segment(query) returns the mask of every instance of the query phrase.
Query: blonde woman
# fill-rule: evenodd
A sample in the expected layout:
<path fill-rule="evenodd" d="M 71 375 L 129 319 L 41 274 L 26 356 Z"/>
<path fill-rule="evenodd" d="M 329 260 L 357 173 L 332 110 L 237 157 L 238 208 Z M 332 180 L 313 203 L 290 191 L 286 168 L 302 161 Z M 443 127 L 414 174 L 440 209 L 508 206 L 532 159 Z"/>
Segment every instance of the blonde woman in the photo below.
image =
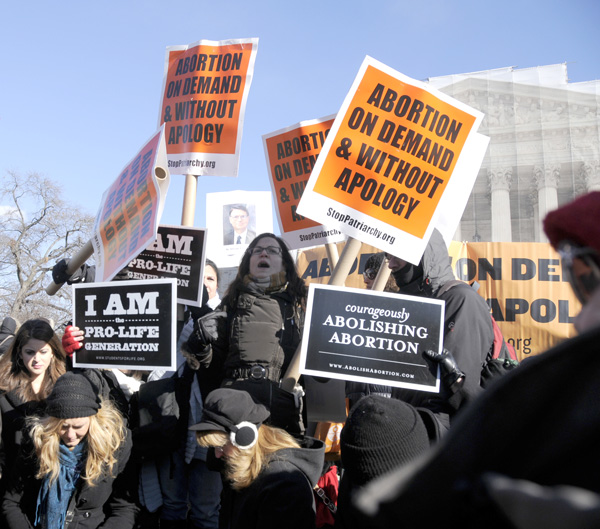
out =
<path fill-rule="evenodd" d="M 24 322 L 18 330 L 10 347 L 0 358 L 0 400 L 2 449 L 0 453 L 0 471 L 4 477 L 9 474 L 7 467 L 16 459 L 22 438 L 26 416 L 43 414 L 45 399 L 50 393 L 56 381 L 66 370 L 66 356 L 59 339 L 46 319 L 32 319 Z"/>
<path fill-rule="evenodd" d="M 31 528 L 52 529 L 75 527 L 82 529 L 95 529 L 101 526 L 128 529 L 133 528 L 138 510 L 131 496 L 135 489 L 135 475 L 131 473 L 127 465 L 132 447 L 131 436 L 121 415 L 110 401 L 98 397 L 98 389 L 82 374 L 68 372 L 57 381 L 47 401 L 46 417 L 31 419 L 32 454 L 23 447 L 1 503 L 7 529 Z"/>
<path fill-rule="evenodd" d="M 324 459 L 324 444 L 320 441 L 306 437 L 300 442 L 282 429 L 262 424 L 270 415 L 265 405 L 255 403 L 249 393 L 239 390 L 221 388 L 213 391 L 207 396 L 203 409 L 202 422 L 189 428 L 196 431 L 199 444 L 206 447 L 214 447 L 216 457 L 223 460 L 223 478 L 228 486 L 222 501 L 220 526 L 232 529 L 271 528 L 302 529 L 315 527 L 315 509 L 313 491 L 322 470 Z"/>

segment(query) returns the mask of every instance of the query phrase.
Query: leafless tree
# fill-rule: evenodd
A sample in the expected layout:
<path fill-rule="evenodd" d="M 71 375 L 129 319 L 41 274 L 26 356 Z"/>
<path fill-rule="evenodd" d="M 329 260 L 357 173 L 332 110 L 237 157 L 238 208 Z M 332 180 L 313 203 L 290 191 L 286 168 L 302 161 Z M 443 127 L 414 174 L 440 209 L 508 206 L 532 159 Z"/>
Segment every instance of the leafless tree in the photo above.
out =
<path fill-rule="evenodd" d="M 92 216 L 83 213 L 76 207 L 65 202 L 61 197 L 61 189 L 58 184 L 35 173 L 24 176 L 9 171 L 0 181 L 0 318 L 11 316 L 21 321 L 36 317 L 44 317 L 53 320 L 57 328 L 71 318 L 71 289 L 64 287 L 54 296 L 49 296 L 44 289 L 52 280 L 50 272 L 55 263 L 62 258 L 70 257 L 90 239 L 94 220 Z"/>

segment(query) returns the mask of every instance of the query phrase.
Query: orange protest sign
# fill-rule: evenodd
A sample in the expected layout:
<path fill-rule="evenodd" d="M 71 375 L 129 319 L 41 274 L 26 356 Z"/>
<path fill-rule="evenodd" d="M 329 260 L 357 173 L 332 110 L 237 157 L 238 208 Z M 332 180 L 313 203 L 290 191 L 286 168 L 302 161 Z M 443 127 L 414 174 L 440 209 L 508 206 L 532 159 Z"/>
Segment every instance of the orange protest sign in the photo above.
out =
<path fill-rule="evenodd" d="M 224 41 L 199 41 L 188 46 L 172 46 L 167 48 L 164 80 L 159 123 L 165 123 L 167 151 L 170 170 L 180 174 L 237 176 L 237 170 L 245 106 L 252 78 L 258 39 L 240 39 Z"/>
<path fill-rule="evenodd" d="M 297 213 L 297 208 L 313 168 L 334 120 L 334 116 L 303 122 L 262 136 L 269 175 L 282 235 L 292 248 L 300 248 L 343 240 L 343 235 L 337 230 L 329 230 L 320 224 Z"/>
<path fill-rule="evenodd" d="M 155 240 L 160 216 L 169 183 L 169 173 L 164 167 L 166 160 L 164 136 L 164 128 L 162 128 L 152 137 L 125 168 L 103 195 L 98 214 L 96 218 L 92 243 L 96 257 L 96 276 L 98 281 L 109 281 L 137 255 Z"/>
<path fill-rule="evenodd" d="M 392 252 L 400 246 L 405 253 L 399 256 L 411 262 L 417 262 L 440 213 L 439 206 L 461 156 L 466 150 L 468 140 L 474 134 L 482 118 L 480 113 L 424 84 L 409 78 L 367 57 L 336 119 L 309 181 L 299 208 L 300 213 L 329 226 L 334 226 L 350 236 Z"/>

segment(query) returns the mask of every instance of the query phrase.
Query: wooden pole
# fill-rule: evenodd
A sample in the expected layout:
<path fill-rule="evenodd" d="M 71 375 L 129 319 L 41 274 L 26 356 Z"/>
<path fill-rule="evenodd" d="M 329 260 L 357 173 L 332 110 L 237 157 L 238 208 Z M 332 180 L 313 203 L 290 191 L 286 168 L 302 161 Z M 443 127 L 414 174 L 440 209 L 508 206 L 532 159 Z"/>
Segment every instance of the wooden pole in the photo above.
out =
<path fill-rule="evenodd" d="M 193 227 L 195 214 L 197 190 L 197 175 L 186 175 L 182 213 L 182 218 L 181 222 L 182 226 L 186 226 Z"/>
<path fill-rule="evenodd" d="M 182 226 L 186 226 L 193 227 L 194 225 L 196 204 L 197 190 L 198 176 L 187 174 L 185 182 L 184 195 L 181 222 Z M 177 304 L 177 320 L 183 322 L 185 313 L 184 312 L 184 306 L 180 304 Z"/>
<path fill-rule="evenodd" d="M 333 271 L 328 284 L 336 286 L 343 286 L 354 261 L 358 255 L 362 246 L 362 242 L 353 238 L 348 238 L 341 255 Z M 300 354 L 302 342 L 300 342 L 288 367 L 282 379 L 281 388 L 291 392 L 297 383 L 300 376 Z"/>
<path fill-rule="evenodd" d="M 377 275 L 374 281 L 372 286 L 372 290 L 379 291 L 383 291 L 391 274 L 391 270 L 388 266 L 388 261 L 385 257 L 382 262 Z"/>
<path fill-rule="evenodd" d="M 362 246 L 362 242 L 353 238 L 348 238 L 338 262 L 327 284 L 335 286 L 343 286 L 352 266 L 353 263 L 359 253 Z"/>
<path fill-rule="evenodd" d="M 329 265 L 330 270 L 334 270 L 339 260 L 339 256 L 337 246 L 337 244 L 333 243 L 326 243 L 325 247 L 328 259 Z"/>

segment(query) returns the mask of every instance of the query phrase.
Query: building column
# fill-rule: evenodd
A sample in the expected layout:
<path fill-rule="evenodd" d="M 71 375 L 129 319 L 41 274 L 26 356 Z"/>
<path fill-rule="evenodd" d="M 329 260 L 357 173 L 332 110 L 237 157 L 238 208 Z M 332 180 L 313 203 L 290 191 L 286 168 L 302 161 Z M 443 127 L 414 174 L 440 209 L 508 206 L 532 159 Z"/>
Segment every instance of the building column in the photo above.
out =
<path fill-rule="evenodd" d="M 512 167 L 500 167 L 496 168 L 488 169 L 488 179 L 491 192 L 491 242 L 512 242 L 512 231 L 510 201 L 510 188 L 512 180 Z"/>
<path fill-rule="evenodd" d="M 560 165 L 556 164 L 546 164 L 546 165 L 534 167 L 534 181 L 536 185 L 538 194 L 538 223 L 541 226 L 548 212 L 555 210 L 558 206 L 558 201 L 557 190 L 560 177 Z M 544 229 L 540 229 L 540 242 L 548 242 L 548 240 L 543 230 Z"/>
<path fill-rule="evenodd" d="M 582 162 L 581 167 L 581 174 L 586 185 L 586 189 L 588 192 L 595 191 L 600 191 L 600 160 L 594 160 L 587 162 Z"/>

